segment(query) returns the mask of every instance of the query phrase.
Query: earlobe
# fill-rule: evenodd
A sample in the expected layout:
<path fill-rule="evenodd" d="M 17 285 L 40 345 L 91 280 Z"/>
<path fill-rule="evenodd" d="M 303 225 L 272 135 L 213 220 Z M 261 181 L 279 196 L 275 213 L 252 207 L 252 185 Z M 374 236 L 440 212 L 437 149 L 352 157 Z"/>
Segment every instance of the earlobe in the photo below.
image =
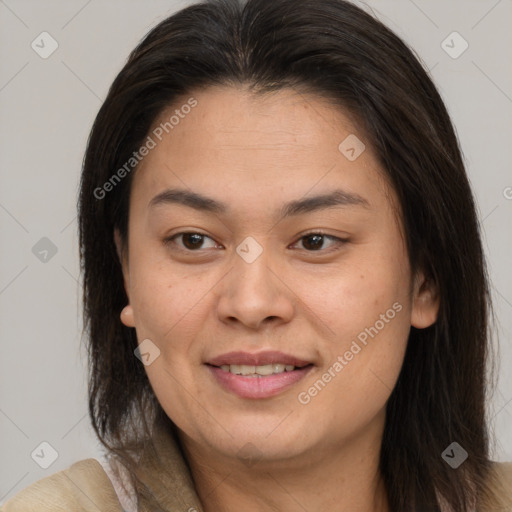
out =
<path fill-rule="evenodd" d="M 422 272 L 416 275 L 413 292 L 412 302 L 411 325 L 416 328 L 421 329 L 426 328 L 432 325 L 436 322 L 439 310 L 440 300 L 438 288 L 434 281 L 425 277 Z"/>
<path fill-rule="evenodd" d="M 120 315 L 121 322 L 126 326 L 129 327 L 135 327 L 133 309 L 131 305 L 127 305 L 122 311 Z"/>

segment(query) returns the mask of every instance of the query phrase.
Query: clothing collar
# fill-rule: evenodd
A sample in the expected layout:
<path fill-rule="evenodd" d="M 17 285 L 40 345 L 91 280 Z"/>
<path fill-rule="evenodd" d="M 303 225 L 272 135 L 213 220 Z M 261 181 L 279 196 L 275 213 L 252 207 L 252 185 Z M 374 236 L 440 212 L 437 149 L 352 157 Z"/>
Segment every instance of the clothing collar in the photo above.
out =
<path fill-rule="evenodd" d="M 139 462 L 136 475 L 138 481 L 136 485 L 139 503 L 138 510 L 145 512 L 160 510 L 167 512 L 202 512 L 199 498 L 197 494 L 189 467 L 181 448 L 175 428 L 172 424 L 155 424 L 153 436 L 153 443 L 147 445 Z"/>

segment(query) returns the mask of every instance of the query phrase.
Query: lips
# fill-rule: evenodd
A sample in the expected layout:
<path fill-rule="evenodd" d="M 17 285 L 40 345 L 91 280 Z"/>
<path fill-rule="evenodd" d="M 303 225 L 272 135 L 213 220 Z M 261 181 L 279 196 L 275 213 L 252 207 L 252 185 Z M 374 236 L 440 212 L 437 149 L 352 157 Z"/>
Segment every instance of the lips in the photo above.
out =
<path fill-rule="evenodd" d="M 217 383 L 225 390 L 242 398 L 255 399 L 269 398 L 286 390 L 303 378 L 313 367 L 312 363 L 294 356 L 275 351 L 267 351 L 254 354 L 243 352 L 232 352 L 213 358 L 205 364 Z"/>
<path fill-rule="evenodd" d="M 277 364 L 282 364 L 302 368 L 312 363 L 278 351 L 266 351 L 253 354 L 245 352 L 232 352 L 221 355 L 208 361 L 207 364 L 218 367 L 225 365 L 235 365 L 258 366 Z"/>

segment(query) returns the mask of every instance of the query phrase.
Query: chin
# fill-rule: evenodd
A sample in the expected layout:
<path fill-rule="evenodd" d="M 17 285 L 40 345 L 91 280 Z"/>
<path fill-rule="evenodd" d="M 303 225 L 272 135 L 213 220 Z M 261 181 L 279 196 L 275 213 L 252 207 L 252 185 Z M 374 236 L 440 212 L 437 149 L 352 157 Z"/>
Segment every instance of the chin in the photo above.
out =
<path fill-rule="evenodd" d="M 271 422 L 262 418 L 258 421 L 225 423 L 225 427 L 230 436 L 220 427 L 215 428 L 216 436 L 212 437 L 213 430 L 209 429 L 200 433 L 202 440 L 198 440 L 201 444 L 205 443 L 209 445 L 215 450 L 230 458 L 236 458 L 249 461 L 270 462 L 283 461 L 299 455 L 312 446 L 313 442 L 311 429 L 295 424 L 286 425 L 286 414 L 277 419 L 273 417 Z M 304 433 L 308 431 L 309 435 L 305 437 Z"/>

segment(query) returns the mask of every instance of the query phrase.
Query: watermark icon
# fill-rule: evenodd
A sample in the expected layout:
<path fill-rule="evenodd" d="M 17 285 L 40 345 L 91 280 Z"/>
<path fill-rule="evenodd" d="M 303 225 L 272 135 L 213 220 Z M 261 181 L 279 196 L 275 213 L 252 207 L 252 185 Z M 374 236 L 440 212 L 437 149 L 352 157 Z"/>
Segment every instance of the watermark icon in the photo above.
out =
<path fill-rule="evenodd" d="M 198 103 L 194 97 L 190 97 L 179 109 L 175 109 L 174 114 L 171 115 L 168 120 L 159 124 L 147 137 L 145 141 L 138 150 L 133 152 L 131 157 L 100 187 L 95 188 L 93 194 L 96 199 L 101 200 L 105 198 L 108 192 L 110 192 L 151 152 L 163 138 L 164 133 L 169 134 L 180 122 L 180 120 L 185 118 Z"/>
<path fill-rule="evenodd" d="M 508 200 L 512 200 L 512 188 L 510 185 L 503 190 L 503 196 Z"/>
<path fill-rule="evenodd" d="M 402 311 L 403 307 L 399 302 L 395 302 L 385 313 L 381 314 L 373 326 L 366 328 L 357 335 L 357 340 L 353 340 L 349 349 L 345 351 L 343 355 L 339 355 L 336 360 L 321 376 L 315 383 L 306 390 L 299 393 L 297 397 L 298 401 L 303 405 L 309 404 L 313 398 L 317 396 L 326 386 L 330 382 L 337 376 L 362 349 L 368 344 L 369 338 L 372 339 L 379 334 L 391 320 L 395 318 L 396 314 Z"/>
<path fill-rule="evenodd" d="M 236 248 L 237 254 L 248 263 L 252 263 L 262 254 L 263 250 L 262 246 L 252 237 L 250 236 L 244 239 Z"/>
<path fill-rule="evenodd" d="M 42 237 L 32 248 L 32 252 L 42 263 L 46 263 L 52 259 L 58 251 L 57 247 L 48 237 Z"/>
<path fill-rule="evenodd" d="M 338 149 L 349 161 L 353 162 L 365 151 L 366 147 L 364 143 L 354 134 L 350 134 L 339 144 Z"/>
<path fill-rule="evenodd" d="M 237 453 L 237 455 L 247 467 L 251 468 L 253 466 L 263 458 L 263 454 L 253 443 L 247 442 Z"/>
<path fill-rule="evenodd" d="M 43 31 L 33 40 L 31 44 L 31 48 L 43 59 L 47 59 L 57 50 L 59 46 L 57 41 L 47 32 Z"/>
<path fill-rule="evenodd" d="M 46 469 L 50 467 L 57 459 L 59 455 L 57 451 L 49 442 L 43 441 L 31 452 L 31 457 L 41 468 Z"/>
<path fill-rule="evenodd" d="M 467 50 L 469 46 L 468 42 L 464 39 L 462 35 L 456 31 L 452 31 L 441 43 L 441 48 L 453 59 L 457 59 Z"/>
<path fill-rule="evenodd" d="M 160 350 L 156 344 L 149 339 L 144 339 L 138 346 L 134 351 L 134 355 L 146 366 L 151 365 L 160 355 Z"/>
<path fill-rule="evenodd" d="M 468 454 L 461 445 L 456 442 L 452 442 L 442 453 L 441 455 L 445 462 L 450 465 L 453 469 L 457 469 L 468 457 Z"/>

